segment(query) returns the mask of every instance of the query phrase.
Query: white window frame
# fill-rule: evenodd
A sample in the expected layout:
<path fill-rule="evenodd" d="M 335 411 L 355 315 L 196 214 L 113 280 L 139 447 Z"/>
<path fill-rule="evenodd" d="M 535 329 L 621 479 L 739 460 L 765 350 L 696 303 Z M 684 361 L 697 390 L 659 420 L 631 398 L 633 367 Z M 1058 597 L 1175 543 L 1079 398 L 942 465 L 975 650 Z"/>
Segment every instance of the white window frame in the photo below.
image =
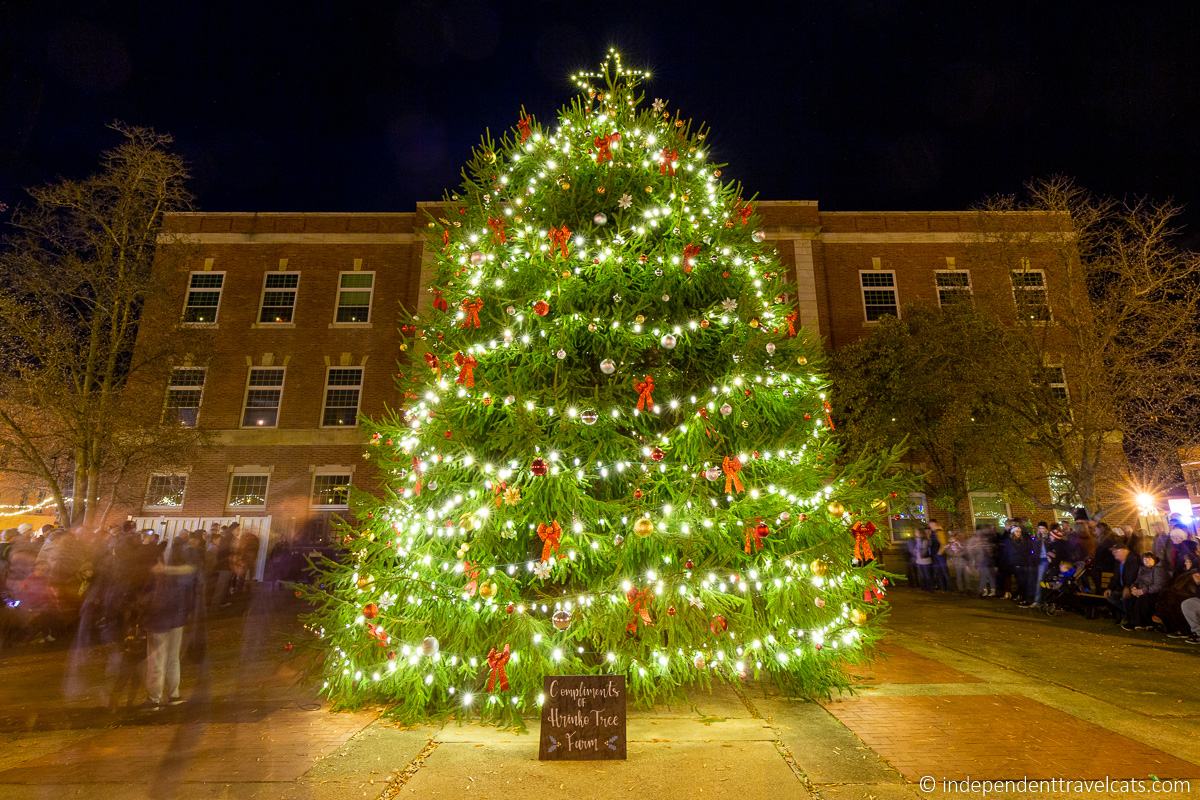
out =
<path fill-rule="evenodd" d="M 1047 380 L 1046 385 L 1052 391 L 1056 389 L 1061 388 L 1063 395 L 1060 399 L 1065 405 L 1069 405 L 1070 401 L 1070 394 L 1064 366 L 1060 363 L 1048 363 L 1043 366 L 1044 371 L 1057 370 L 1062 380 L 1054 381 Z"/>
<path fill-rule="evenodd" d="M 890 275 L 892 280 L 891 291 L 895 300 L 895 318 L 900 319 L 901 315 L 895 270 L 888 270 L 876 269 L 874 270 L 859 270 L 859 286 L 865 324 L 871 325 L 880 323 L 879 319 L 872 320 L 868 318 L 866 295 L 867 290 L 875 291 L 884 290 L 890 287 L 868 287 L 863 285 L 863 275 Z"/>
<path fill-rule="evenodd" d="M 274 270 L 264 274 L 259 306 L 255 324 L 259 326 L 282 327 L 294 326 L 298 297 L 299 284 L 301 272 L 297 271 L 286 271 Z M 291 310 L 291 319 L 286 321 L 262 320 L 263 314 L 266 309 L 265 304 L 266 295 L 268 291 L 275 293 L 290 292 L 292 297 Z M 268 288 L 267 284 L 271 276 L 295 276 L 296 283 L 295 287 L 277 288 Z"/>
<path fill-rule="evenodd" d="M 282 399 L 286 383 L 286 367 L 252 366 L 248 368 L 240 420 L 240 427 L 244 429 L 269 429 L 278 427 L 282 406 Z M 272 371 L 279 372 L 282 376 L 278 387 L 279 399 L 275 409 L 275 419 L 272 425 L 246 425 L 246 418 L 249 411 L 248 402 L 250 392 L 252 388 L 276 388 L 274 387 L 252 387 L 251 382 L 254 371 Z"/>
<path fill-rule="evenodd" d="M 934 271 L 935 275 L 935 289 L 937 296 L 939 307 L 944 308 L 948 306 L 943 302 L 942 291 L 944 290 L 960 294 L 965 294 L 966 298 L 964 302 L 972 305 L 974 300 L 972 280 L 969 269 L 938 269 Z M 942 287 L 939 281 L 939 276 L 947 274 L 961 274 L 965 275 L 967 280 L 965 286 Z M 953 303 L 949 305 L 957 305 L 957 303 Z"/>
<path fill-rule="evenodd" d="M 148 477 L 145 491 L 144 491 L 142 508 L 148 510 L 162 510 L 181 511 L 186 502 L 187 488 L 190 475 L 186 472 L 153 472 Z M 150 503 L 150 492 L 155 478 L 183 478 L 183 486 L 179 505 L 166 505 Z"/>
<path fill-rule="evenodd" d="M 311 484 L 310 482 L 309 507 L 313 510 L 347 510 L 349 506 L 349 491 L 353 484 L 354 468 L 346 466 L 322 466 L 314 468 Z M 330 476 L 347 477 L 347 502 L 343 504 L 316 504 L 316 485 L 318 478 Z"/>
<path fill-rule="evenodd" d="M 1005 526 L 1012 519 L 1011 506 L 1003 494 L 999 492 L 980 491 L 968 492 L 968 498 L 971 522 L 974 529 L 976 519 L 975 506 L 975 498 L 997 498 L 1003 502 L 1005 509 Z"/>
<path fill-rule="evenodd" d="M 237 469 L 230 472 L 226 490 L 226 509 L 257 511 L 265 510 L 269 501 L 269 494 L 271 486 L 271 471 L 262 469 Z M 251 477 L 261 477 L 266 479 L 263 492 L 263 502 L 259 505 L 233 505 L 233 483 L 239 478 L 249 478 Z"/>
<path fill-rule="evenodd" d="M 1010 270 L 1010 284 L 1012 288 L 1015 308 L 1020 321 L 1032 324 L 1045 324 L 1053 321 L 1053 312 L 1049 300 L 1049 293 L 1045 270 L 1040 268 L 1031 268 L 1029 258 L 1021 258 L 1020 267 Z M 1044 304 L 1046 311 L 1046 319 L 1026 319 L 1022 312 L 1024 307 L 1019 298 L 1021 293 L 1027 293 L 1041 291 L 1044 297 Z M 1016 275 L 1038 274 L 1041 279 L 1040 287 L 1017 286 Z"/>
<path fill-rule="evenodd" d="M 894 518 L 897 514 L 903 514 L 910 509 L 917 508 L 922 509 L 923 517 L 919 518 L 918 528 L 928 524 L 929 520 L 929 510 L 927 496 L 924 492 L 912 492 L 907 495 L 907 501 L 902 510 L 896 506 L 895 502 L 888 504 L 888 523 L 892 543 L 904 542 L 908 537 L 903 536 L 897 529 L 899 521 Z M 917 515 L 910 515 L 909 519 L 918 520 Z"/>
<path fill-rule="evenodd" d="M 187 286 L 185 292 L 185 300 L 181 316 L 181 324 L 188 326 L 216 326 L 219 321 L 219 313 L 225 284 L 226 272 L 222 271 L 193 271 L 189 273 Z M 216 291 L 217 297 L 217 302 L 213 309 L 213 319 L 209 321 L 193 321 L 185 319 L 190 306 L 189 302 L 193 291 L 209 293 Z M 205 287 L 194 289 L 192 283 L 196 276 L 221 276 L 221 286 L 217 288 Z"/>
<path fill-rule="evenodd" d="M 176 418 L 173 422 L 179 422 L 183 427 L 194 428 L 198 427 L 199 417 L 203 402 L 204 391 L 207 383 L 207 368 L 192 366 L 176 366 L 171 368 L 164 400 L 164 420 L 173 411 Z M 179 370 L 194 370 L 203 373 L 203 378 L 199 386 L 199 395 L 195 407 L 195 423 L 188 426 L 178 419 L 178 408 L 192 408 L 192 406 L 170 406 L 171 395 L 172 391 L 191 391 L 197 388 L 191 385 L 174 383 L 175 373 Z"/>
<path fill-rule="evenodd" d="M 327 366 L 326 377 L 322 398 L 321 414 L 319 427 L 331 429 L 343 429 L 354 428 L 358 426 L 358 416 L 361 410 L 363 387 L 365 368 L 361 366 Z M 356 389 L 358 393 L 353 423 L 345 425 L 326 424 L 326 413 L 328 409 L 329 394 L 331 390 L 346 390 L 348 389 Z M 359 380 L 356 386 L 331 386 L 330 377 L 333 370 L 358 370 Z"/>
<path fill-rule="evenodd" d="M 376 271 L 348 270 L 339 272 L 335 291 L 333 321 L 331 325 L 339 327 L 366 327 L 371 325 L 373 309 L 374 290 L 376 283 Z M 368 292 L 367 310 L 366 319 L 361 321 L 338 321 L 338 313 L 341 307 L 340 300 L 343 291 Z M 369 289 L 353 288 L 344 290 L 342 284 L 343 277 L 347 275 L 371 275 L 371 285 Z"/>

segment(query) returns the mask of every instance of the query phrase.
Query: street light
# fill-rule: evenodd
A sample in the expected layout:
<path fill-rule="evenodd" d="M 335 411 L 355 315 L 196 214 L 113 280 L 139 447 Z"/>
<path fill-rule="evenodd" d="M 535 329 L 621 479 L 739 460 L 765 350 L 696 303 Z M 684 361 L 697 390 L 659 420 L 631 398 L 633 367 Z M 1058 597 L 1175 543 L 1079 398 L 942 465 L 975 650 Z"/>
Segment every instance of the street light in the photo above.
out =
<path fill-rule="evenodd" d="M 1157 513 L 1157 498 L 1152 494 L 1144 491 L 1136 493 L 1134 498 L 1140 515 L 1147 516 Z"/>

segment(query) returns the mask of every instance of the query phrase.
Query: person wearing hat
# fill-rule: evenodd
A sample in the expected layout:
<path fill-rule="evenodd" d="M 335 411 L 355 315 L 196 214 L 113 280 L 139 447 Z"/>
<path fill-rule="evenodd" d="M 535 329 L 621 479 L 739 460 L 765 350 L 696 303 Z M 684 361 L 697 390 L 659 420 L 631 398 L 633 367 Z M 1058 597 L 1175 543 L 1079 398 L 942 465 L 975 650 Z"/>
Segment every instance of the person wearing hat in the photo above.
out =
<path fill-rule="evenodd" d="M 1132 624 L 1122 625 L 1125 630 L 1149 630 L 1152 626 L 1152 619 L 1160 593 L 1167 587 L 1168 577 L 1158 556 L 1153 553 L 1145 553 L 1142 557 L 1142 565 L 1130 589 L 1133 600 L 1129 622 Z"/>
<path fill-rule="evenodd" d="M 1138 574 L 1140 563 L 1136 557 L 1132 557 L 1128 544 L 1119 540 L 1110 550 L 1114 560 L 1114 569 L 1105 595 L 1107 600 L 1117 611 L 1119 623 L 1124 627 L 1131 628 L 1131 614 L 1133 603 L 1132 589 Z"/>

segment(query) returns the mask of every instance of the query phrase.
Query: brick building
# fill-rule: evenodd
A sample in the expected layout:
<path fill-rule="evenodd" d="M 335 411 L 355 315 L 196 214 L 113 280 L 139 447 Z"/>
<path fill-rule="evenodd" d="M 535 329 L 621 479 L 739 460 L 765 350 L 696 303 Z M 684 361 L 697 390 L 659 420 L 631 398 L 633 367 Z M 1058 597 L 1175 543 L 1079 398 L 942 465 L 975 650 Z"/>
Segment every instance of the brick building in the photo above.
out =
<path fill-rule="evenodd" d="M 187 247 L 185 295 L 166 308 L 147 308 L 139 337 L 180 336 L 196 341 L 196 357 L 172 370 L 171 386 L 161 388 L 165 412 L 208 433 L 211 443 L 194 461 L 145 477 L 145 503 L 127 511 L 143 524 L 175 529 L 235 518 L 264 533 L 262 547 L 285 536 L 317 540 L 327 533 L 329 515 L 346 512 L 346 486 L 371 488 L 377 480 L 362 457 L 366 437 L 356 425 L 357 414 L 377 418 L 396 405 L 395 371 L 400 357 L 398 329 L 401 306 L 414 308 L 429 297 L 421 291 L 425 216 L 420 208 L 411 213 L 181 213 L 166 217 L 162 247 Z M 795 268 L 800 320 L 835 349 L 866 335 L 876 320 L 914 303 L 940 304 L 967 297 L 981 303 L 1052 305 L 1060 277 L 1045 272 L 1034 253 L 1021 270 L 973 265 L 972 246 L 978 247 L 978 216 L 971 212 L 824 212 L 812 201 L 760 202 L 759 213 L 784 262 Z M 975 517 L 1030 513 L 1010 506 L 998 493 L 973 495 L 970 512 Z M 1013 214 L 1013 226 L 1022 231 L 1046 230 L 1056 222 L 1042 214 Z"/>

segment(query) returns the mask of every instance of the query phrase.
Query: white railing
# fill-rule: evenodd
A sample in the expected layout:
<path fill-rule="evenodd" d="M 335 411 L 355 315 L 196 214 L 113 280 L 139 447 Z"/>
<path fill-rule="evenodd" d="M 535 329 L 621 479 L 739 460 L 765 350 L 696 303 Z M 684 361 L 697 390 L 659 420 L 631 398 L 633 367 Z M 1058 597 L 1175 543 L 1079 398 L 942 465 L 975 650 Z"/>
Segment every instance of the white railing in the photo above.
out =
<path fill-rule="evenodd" d="M 180 517 L 154 516 L 130 517 L 140 530 L 154 530 L 160 533 L 164 540 L 170 542 L 180 532 L 189 532 L 201 529 L 207 533 L 212 524 L 227 525 L 237 521 L 242 530 L 255 534 L 259 541 L 254 577 L 258 582 L 263 579 L 266 560 L 270 545 L 271 515 L 259 516 Z"/>

